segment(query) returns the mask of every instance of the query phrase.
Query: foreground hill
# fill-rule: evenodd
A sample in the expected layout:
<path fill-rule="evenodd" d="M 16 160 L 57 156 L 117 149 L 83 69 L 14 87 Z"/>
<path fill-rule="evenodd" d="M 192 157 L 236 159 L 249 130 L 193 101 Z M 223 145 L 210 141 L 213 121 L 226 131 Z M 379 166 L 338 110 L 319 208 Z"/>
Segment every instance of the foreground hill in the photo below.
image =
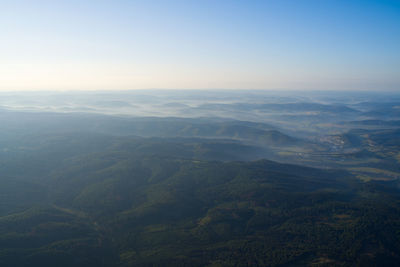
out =
<path fill-rule="evenodd" d="M 203 141 L 176 142 L 166 139 L 127 138 L 88 134 L 61 134 L 18 139 L 8 142 L 8 150 L 1 152 L 1 185 L 0 196 L 3 202 L 0 219 L 0 265 L 5 266 L 240 266 L 279 266 L 286 265 L 345 266 L 396 266 L 400 261 L 400 206 L 398 190 L 394 182 L 362 182 L 345 171 L 323 170 L 263 160 L 250 162 L 230 161 L 212 161 L 202 154 Z M 211 148 L 209 156 L 221 149 Z"/>

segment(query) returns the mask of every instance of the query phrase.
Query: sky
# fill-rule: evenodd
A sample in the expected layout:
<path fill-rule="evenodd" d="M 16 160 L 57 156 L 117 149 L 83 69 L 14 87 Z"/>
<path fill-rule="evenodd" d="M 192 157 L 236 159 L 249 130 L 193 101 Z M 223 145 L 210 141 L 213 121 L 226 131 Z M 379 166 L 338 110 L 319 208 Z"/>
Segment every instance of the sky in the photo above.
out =
<path fill-rule="evenodd" d="M 360 90 L 400 90 L 400 1 L 344 0 L 281 0 L 272 1 L 242 0 L 184 0 L 180 1 L 90 0 L 47 1 L 41 0 L 0 0 L 0 90 L 6 91 L 23 90 L 115 90 L 138 89 L 219 89 Z"/>

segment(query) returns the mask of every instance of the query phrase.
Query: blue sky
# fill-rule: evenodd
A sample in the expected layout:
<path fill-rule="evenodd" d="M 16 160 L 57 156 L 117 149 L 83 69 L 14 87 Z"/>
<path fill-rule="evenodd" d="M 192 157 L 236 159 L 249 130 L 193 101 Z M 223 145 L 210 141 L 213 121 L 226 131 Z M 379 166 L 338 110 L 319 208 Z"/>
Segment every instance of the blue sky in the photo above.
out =
<path fill-rule="evenodd" d="M 197 89 L 203 88 L 248 89 L 302 89 L 325 90 L 400 90 L 400 1 L 283 0 L 271 1 L 209 1 L 205 0 L 165 1 L 80 0 L 60 1 L 37 1 L 0 0 L 0 90 L 109 90 L 158 88 Z"/>

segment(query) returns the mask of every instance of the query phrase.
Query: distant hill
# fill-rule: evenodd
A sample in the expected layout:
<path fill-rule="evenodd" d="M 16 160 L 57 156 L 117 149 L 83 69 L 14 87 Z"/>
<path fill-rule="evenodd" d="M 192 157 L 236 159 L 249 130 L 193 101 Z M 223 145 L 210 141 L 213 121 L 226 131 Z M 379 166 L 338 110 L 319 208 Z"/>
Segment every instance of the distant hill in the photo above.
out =
<path fill-rule="evenodd" d="M 344 122 L 342 123 L 346 123 L 348 125 L 352 125 L 359 126 L 357 125 L 370 126 L 385 126 L 396 127 L 400 127 L 400 120 L 359 120 L 361 121 L 356 121 Z"/>
<path fill-rule="evenodd" d="M 7 127 L 8 131 L 20 131 L 27 128 L 30 133 L 63 133 L 67 132 L 74 133 L 99 133 L 118 136 L 166 137 L 192 137 L 215 138 L 226 138 L 247 141 L 256 144 L 270 146 L 295 145 L 298 140 L 280 132 L 273 127 L 267 124 L 241 121 L 203 118 L 195 119 L 146 117 L 140 118 L 105 116 L 106 115 L 84 114 L 38 113 L 16 112 L 6 112 L 0 114 L 0 122 Z"/>
<path fill-rule="evenodd" d="M 369 136 L 372 141 L 377 144 L 386 147 L 396 147 L 400 148 L 400 129 L 396 129 L 392 130 L 387 130 L 375 131 Z"/>
<path fill-rule="evenodd" d="M 318 112 L 341 113 L 356 113 L 360 111 L 349 107 L 345 105 L 327 104 L 323 104 L 308 102 L 295 102 L 293 103 L 275 103 L 259 104 L 243 103 L 221 104 L 205 104 L 200 106 L 199 109 L 222 110 L 244 110 L 248 111 L 253 110 L 260 110 L 274 112 L 302 112 L 313 111 Z"/>

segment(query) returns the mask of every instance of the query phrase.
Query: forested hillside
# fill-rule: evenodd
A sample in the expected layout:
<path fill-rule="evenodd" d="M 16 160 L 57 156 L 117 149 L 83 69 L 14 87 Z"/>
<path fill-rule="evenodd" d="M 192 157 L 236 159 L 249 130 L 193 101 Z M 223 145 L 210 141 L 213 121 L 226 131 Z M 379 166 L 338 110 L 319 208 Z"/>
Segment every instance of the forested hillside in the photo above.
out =
<path fill-rule="evenodd" d="M 396 189 L 386 182 L 362 182 L 349 172 L 337 170 L 323 170 L 262 160 L 252 162 L 228 161 L 251 148 L 224 140 L 139 138 L 135 137 L 118 137 L 90 134 L 58 134 L 36 137 L 31 136 L 10 141 L 1 154 L 1 172 L 0 263 L 5 266 L 170 266 L 269 266 L 292 265 L 341 266 L 392 265 L 399 261 L 400 200 Z M 212 154 L 217 161 L 210 160 Z"/>

